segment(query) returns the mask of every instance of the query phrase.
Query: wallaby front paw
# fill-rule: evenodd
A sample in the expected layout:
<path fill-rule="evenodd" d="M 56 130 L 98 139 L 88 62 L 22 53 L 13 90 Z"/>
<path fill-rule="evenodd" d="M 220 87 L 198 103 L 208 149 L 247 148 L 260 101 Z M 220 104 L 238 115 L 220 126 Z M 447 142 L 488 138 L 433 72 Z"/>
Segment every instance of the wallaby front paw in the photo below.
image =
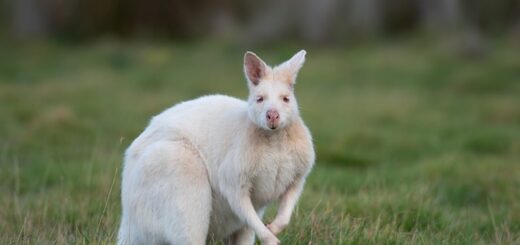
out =
<path fill-rule="evenodd" d="M 281 224 L 278 223 L 280 222 L 273 221 L 273 222 L 267 225 L 267 228 L 275 235 L 279 234 L 285 227 L 287 225 Z"/>
<path fill-rule="evenodd" d="M 270 224 L 268 224 L 266 225 L 269 230 L 274 234 L 276 235 L 280 233 L 282 229 L 276 225 L 272 223 Z"/>
<path fill-rule="evenodd" d="M 271 236 L 270 236 L 266 238 L 262 239 L 262 241 L 263 245 L 279 245 L 280 243 L 280 242 L 277 238 L 277 237 L 273 235 Z"/>

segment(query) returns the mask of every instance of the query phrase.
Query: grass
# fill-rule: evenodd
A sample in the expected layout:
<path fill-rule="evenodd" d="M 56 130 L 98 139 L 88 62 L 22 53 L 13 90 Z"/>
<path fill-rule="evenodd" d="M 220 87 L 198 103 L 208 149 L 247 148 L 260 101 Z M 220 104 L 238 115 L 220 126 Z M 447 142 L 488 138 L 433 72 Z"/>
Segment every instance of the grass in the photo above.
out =
<path fill-rule="evenodd" d="M 520 55 L 520 47 L 497 40 L 483 60 L 464 60 L 440 46 L 411 41 L 350 48 L 308 48 L 308 60 L 300 75 L 296 89 L 303 116 L 314 135 L 318 159 L 290 226 L 280 237 L 283 244 L 520 244 Z M 0 45 L 0 208 L 0 244 L 110 244 L 115 242 L 120 215 L 120 174 L 123 151 L 146 125 L 150 117 L 175 103 L 209 93 L 222 93 L 244 98 L 247 93 L 242 73 L 242 50 L 214 43 L 122 43 L 102 41 L 91 44 L 65 45 L 46 43 L 27 45 Z M 293 44 L 261 49 L 257 52 L 270 63 L 280 62 L 298 50 Z M 275 209 L 269 209 L 267 220 L 273 217 Z"/>

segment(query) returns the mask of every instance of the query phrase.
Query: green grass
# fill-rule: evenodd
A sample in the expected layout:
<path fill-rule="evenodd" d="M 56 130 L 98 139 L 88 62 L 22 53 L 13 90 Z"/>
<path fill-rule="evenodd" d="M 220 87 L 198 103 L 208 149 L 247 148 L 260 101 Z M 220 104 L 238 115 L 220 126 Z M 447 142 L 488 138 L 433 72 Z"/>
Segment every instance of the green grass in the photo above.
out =
<path fill-rule="evenodd" d="M 318 159 L 290 226 L 280 237 L 283 244 L 502 244 L 520 243 L 520 55 L 520 47 L 505 43 L 493 43 L 490 53 L 483 60 L 464 60 L 443 47 L 417 42 L 407 42 L 352 48 L 308 48 L 307 62 L 299 77 L 296 89 L 303 116 L 314 135 Z M 134 43 L 98 42 L 94 44 L 69 46 L 49 43 L 28 45 L 0 45 L 0 222 L 0 244 L 98 244 L 115 243 L 120 215 L 120 175 L 123 151 L 146 125 L 151 116 L 180 101 L 211 93 L 222 93 L 244 98 L 247 92 L 242 73 L 242 49 L 214 43 Z M 281 62 L 299 49 L 293 44 L 275 48 L 264 48 L 257 51 L 269 63 Z M 266 218 L 273 218 L 272 208 Z"/>

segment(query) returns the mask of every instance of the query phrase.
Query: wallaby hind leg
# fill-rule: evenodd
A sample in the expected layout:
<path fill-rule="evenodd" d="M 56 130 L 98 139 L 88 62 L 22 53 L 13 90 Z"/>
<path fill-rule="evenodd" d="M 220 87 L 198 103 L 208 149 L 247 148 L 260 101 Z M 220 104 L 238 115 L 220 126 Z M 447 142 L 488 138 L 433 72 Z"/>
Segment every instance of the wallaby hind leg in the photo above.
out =
<path fill-rule="evenodd" d="M 145 240 L 147 244 L 158 243 L 201 245 L 205 244 L 208 232 L 211 207 L 211 189 L 206 168 L 197 151 L 188 144 L 180 141 L 164 141 L 155 143 L 147 148 L 138 162 L 135 170 L 140 173 L 135 175 L 138 179 L 133 188 L 135 198 L 132 202 L 135 204 L 133 213 L 142 217 L 135 217 L 137 222 L 142 221 L 141 227 L 150 231 L 148 236 Z"/>

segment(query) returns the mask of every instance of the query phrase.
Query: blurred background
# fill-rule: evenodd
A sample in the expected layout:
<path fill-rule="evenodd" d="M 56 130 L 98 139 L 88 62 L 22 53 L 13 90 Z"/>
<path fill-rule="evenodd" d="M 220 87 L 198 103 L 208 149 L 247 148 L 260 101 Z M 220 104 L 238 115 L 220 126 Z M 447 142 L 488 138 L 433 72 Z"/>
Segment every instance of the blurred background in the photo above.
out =
<path fill-rule="evenodd" d="M 280 64 L 302 48 L 308 50 L 307 61 L 299 75 L 296 90 L 302 116 L 313 133 L 318 159 L 291 224 L 280 237 L 283 244 L 426 244 L 435 243 L 460 244 L 520 244 L 520 0 L 278 0 L 257 1 L 247 0 L 148 0 L 2 0 L 0 4 L 0 207 L 0 244 L 110 244 L 115 242 L 120 215 L 120 174 L 124 150 L 146 126 L 150 118 L 173 104 L 207 94 L 220 93 L 245 99 L 248 93 L 242 70 L 243 55 L 246 50 L 253 50 L 270 65 Z M 266 216 L 266 222 L 273 217 L 275 209 L 271 208 Z"/>
<path fill-rule="evenodd" d="M 400 36 L 420 32 L 443 38 L 450 34 L 462 39 L 470 46 L 478 46 L 490 35 L 520 35 L 520 4 L 518 0 L 503 0 L 499 1 L 483 0 L 470 1 L 466 0 L 343 0 L 303 1 L 289 0 L 275 1 L 229 0 L 203 1 L 169 0 L 133 1 L 113 0 L 95 0 L 91 1 L 79 0 L 19 0 L 3 2 L 3 24 L 8 27 L 9 33 L 20 39 L 47 38 L 51 37 L 66 40 L 90 40 L 102 37 L 137 38 L 144 37 L 159 37 L 181 39 L 196 39 L 212 37 L 244 43 L 272 43 L 290 39 L 316 44 L 327 43 L 341 43 L 357 41 L 375 37 Z"/>

